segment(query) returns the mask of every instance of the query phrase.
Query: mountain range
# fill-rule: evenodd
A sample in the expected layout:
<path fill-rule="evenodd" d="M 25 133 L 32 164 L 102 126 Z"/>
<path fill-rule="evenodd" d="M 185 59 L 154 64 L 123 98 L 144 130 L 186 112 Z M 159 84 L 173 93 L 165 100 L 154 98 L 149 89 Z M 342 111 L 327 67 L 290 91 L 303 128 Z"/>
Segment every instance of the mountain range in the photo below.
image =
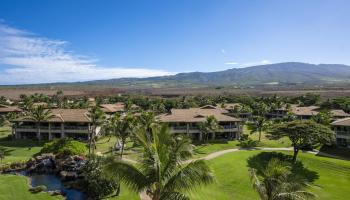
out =
<path fill-rule="evenodd" d="M 235 68 L 214 72 L 199 72 L 179 73 L 175 75 L 143 78 L 120 78 L 104 80 L 98 80 L 69 83 L 57 83 L 28 85 L 24 85 L 25 87 L 32 86 L 46 87 L 65 86 L 101 87 L 118 88 L 156 88 L 179 87 L 212 87 L 227 86 L 238 87 L 261 86 L 275 85 L 276 86 L 289 86 L 293 85 L 310 86 L 322 86 L 329 85 L 346 86 L 350 85 L 350 66 L 339 64 L 312 64 L 297 62 L 283 62 L 285 63 L 268 64 L 242 68 Z"/>
<path fill-rule="evenodd" d="M 189 86 L 238 86 L 261 85 L 314 85 L 345 84 L 350 83 L 350 66 L 339 64 L 312 64 L 296 62 L 284 62 L 286 63 L 281 63 L 262 65 L 243 68 L 235 68 L 222 71 L 212 72 L 200 72 L 180 73 L 175 75 L 144 78 L 124 78 L 104 80 L 89 81 L 76 83 L 77 84 L 119 86 L 159 87 L 176 86 L 180 86 L 184 87 Z"/>

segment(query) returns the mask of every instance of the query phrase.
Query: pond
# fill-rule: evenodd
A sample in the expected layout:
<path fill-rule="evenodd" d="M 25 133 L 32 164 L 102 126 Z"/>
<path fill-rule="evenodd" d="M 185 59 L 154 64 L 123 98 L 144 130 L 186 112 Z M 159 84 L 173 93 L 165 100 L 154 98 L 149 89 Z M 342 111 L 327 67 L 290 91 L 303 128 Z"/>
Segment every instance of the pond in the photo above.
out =
<path fill-rule="evenodd" d="M 82 192 L 76 189 L 73 189 L 65 187 L 61 180 L 57 176 L 53 175 L 39 175 L 35 174 L 33 175 L 29 175 L 23 174 L 30 178 L 30 182 L 32 187 L 35 187 L 41 185 L 45 185 L 47 188 L 46 192 L 47 191 L 53 191 L 58 190 L 63 191 L 67 200 L 83 200 L 87 199 L 87 196 Z"/>

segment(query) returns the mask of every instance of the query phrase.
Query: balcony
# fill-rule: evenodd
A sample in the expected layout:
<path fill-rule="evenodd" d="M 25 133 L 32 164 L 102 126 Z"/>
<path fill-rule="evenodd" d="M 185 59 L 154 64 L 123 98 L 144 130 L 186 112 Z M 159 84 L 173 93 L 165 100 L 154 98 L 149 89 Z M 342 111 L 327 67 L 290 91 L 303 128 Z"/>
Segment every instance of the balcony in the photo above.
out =
<path fill-rule="evenodd" d="M 65 126 L 63 130 L 63 132 L 80 133 L 86 133 L 89 131 L 89 127 L 87 126 Z M 26 126 L 23 125 L 21 126 L 16 127 L 16 131 L 21 132 L 37 132 L 38 129 L 37 126 L 30 126 L 28 125 Z M 62 130 L 61 126 L 51 126 L 50 129 L 52 133 L 58 133 L 62 132 Z M 47 126 L 41 126 L 40 128 L 41 132 L 49 132 L 49 127 Z"/>
<path fill-rule="evenodd" d="M 348 131 L 336 131 L 336 137 L 339 138 L 350 139 L 350 132 Z"/>

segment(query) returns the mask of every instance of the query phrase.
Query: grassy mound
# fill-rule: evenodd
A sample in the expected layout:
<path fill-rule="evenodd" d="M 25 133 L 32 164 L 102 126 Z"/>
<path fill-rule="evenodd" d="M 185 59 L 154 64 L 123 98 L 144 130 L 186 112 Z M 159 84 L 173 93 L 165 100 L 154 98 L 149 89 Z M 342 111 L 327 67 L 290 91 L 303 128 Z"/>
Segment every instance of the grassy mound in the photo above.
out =
<path fill-rule="evenodd" d="M 67 138 L 63 138 L 61 139 L 55 140 L 51 142 L 45 144 L 43 148 L 41 149 L 40 153 L 50 153 L 66 155 L 85 155 L 87 151 L 87 149 L 86 144 L 72 139 Z"/>

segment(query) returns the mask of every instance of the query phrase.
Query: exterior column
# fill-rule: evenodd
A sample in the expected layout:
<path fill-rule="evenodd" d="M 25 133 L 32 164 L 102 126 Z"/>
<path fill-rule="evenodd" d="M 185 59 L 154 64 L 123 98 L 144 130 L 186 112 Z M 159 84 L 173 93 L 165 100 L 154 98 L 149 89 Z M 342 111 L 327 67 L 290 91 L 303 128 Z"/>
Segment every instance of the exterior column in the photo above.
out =
<path fill-rule="evenodd" d="M 232 140 L 233 138 L 232 124 L 232 122 L 230 122 L 229 125 L 229 130 L 230 128 L 229 135 L 229 140 Z"/>
<path fill-rule="evenodd" d="M 238 130 L 236 134 L 236 139 L 239 140 L 240 138 L 241 129 L 240 124 L 239 122 L 235 122 L 237 129 Z"/>
<path fill-rule="evenodd" d="M 61 123 L 61 138 L 64 138 L 65 137 L 64 128 L 64 123 Z"/>
<path fill-rule="evenodd" d="M 211 139 L 214 140 L 215 140 L 216 134 L 214 131 L 211 135 Z"/>
<path fill-rule="evenodd" d="M 48 128 L 48 139 L 51 140 L 52 140 L 51 126 L 51 124 L 49 121 Z"/>
<path fill-rule="evenodd" d="M 189 123 L 187 123 L 186 126 L 186 132 L 188 137 L 190 137 L 189 128 Z"/>
<path fill-rule="evenodd" d="M 202 138 L 202 134 L 203 133 L 199 132 L 199 141 L 202 141 L 203 137 Z"/>
<path fill-rule="evenodd" d="M 16 130 L 17 124 L 18 123 L 14 123 L 12 126 L 12 129 L 13 139 L 19 139 L 19 135 L 18 135 Z"/>

